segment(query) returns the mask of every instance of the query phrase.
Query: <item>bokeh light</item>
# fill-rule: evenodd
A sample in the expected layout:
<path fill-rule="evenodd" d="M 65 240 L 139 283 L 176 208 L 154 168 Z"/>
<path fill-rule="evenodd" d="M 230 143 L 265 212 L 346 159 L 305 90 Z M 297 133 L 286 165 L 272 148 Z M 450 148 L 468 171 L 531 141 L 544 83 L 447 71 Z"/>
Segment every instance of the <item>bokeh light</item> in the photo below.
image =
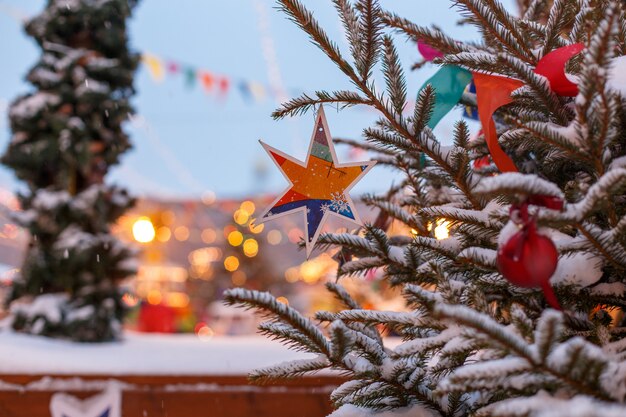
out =
<path fill-rule="evenodd" d="M 285 272 L 285 277 L 286 281 L 292 283 L 296 282 L 300 279 L 300 275 L 297 267 L 289 267 Z"/>
<path fill-rule="evenodd" d="M 155 230 L 153 225 L 151 221 L 148 217 L 144 216 L 136 220 L 133 225 L 132 230 L 133 236 L 135 240 L 141 243 L 148 243 L 154 240 L 155 236 Z"/>
<path fill-rule="evenodd" d="M 310 260 L 304 262 L 300 267 L 300 274 L 303 281 L 309 284 L 313 284 L 313 283 L 317 282 L 323 272 L 323 267 L 319 263 L 314 260 Z"/>
<path fill-rule="evenodd" d="M 248 212 L 244 210 L 240 209 L 241 210 L 236 210 L 233 215 L 233 219 L 237 224 L 242 225 L 246 224 L 248 221 L 250 216 Z"/>
<path fill-rule="evenodd" d="M 241 203 L 240 208 L 241 211 L 245 212 L 249 216 L 250 216 L 255 212 L 256 208 L 255 204 L 251 201 L 248 200 Z"/>
<path fill-rule="evenodd" d="M 256 234 L 257 234 L 261 233 L 264 229 L 265 225 L 263 223 L 257 224 L 256 224 L 253 222 L 257 219 L 252 219 L 249 224 L 248 226 L 251 233 Z"/>
<path fill-rule="evenodd" d="M 210 244 L 215 242 L 217 237 L 217 234 L 214 229 L 208 228 L 207 228 L 202 231 L 201 236 L 202 241 L 207 244 Z"/>
<path fill-rule="evenodd" d="M 239 259 L 236 257 L 231 255 L 227 257 L 224 261 L 224 266 L 227 271 L 232 272 L 236 271 L 239 267 Z"/>
<path fill-rule="evenodd" d="M 282 239 L 282 233 L 278 230 L 274 229 L 274 230 L 269 231 L 267 235 L 267 240 L 269 244 L 273 245 L 277 245 L 281 243 Z"/>
<path fill-rule="evenodd" d="M 257 255 L 259 247 L 258 242 L 254 239 L 250 238 L 245 241 L 243 246 L 244 254 L 249 257 L 253 257 Z"/>
<path fill-rule="evenodd" d="M 176 308 L 182 308 L 186 307 L 189 303 L 189 296 L 182 292 L 174 292 L 167 294 L 166 298 L 168 306 Z"/>
<path fill-rule="evenodd" d="M 211 191 L 207 191 L 202 194 L 201 198 L 202 202 L 206 205 L 210 205 L 214 203 L 216 200 L 216 196 L 215 192 Z"/>
<path fill-rule="evenodd" d="M 299 229 L 294 227 L 289 230 L 288 235 L 290 242 L 294 243 L 298 243 L 300 240 L 303 234 L 301 230 Z"/>
<path fill-rule="evenodd" d="M 227 238 L 228 241 L 231 246 L 238 246 L 242 244 L 244 238 L 242 233 L 239 231 L 235 230 L 235 231 L 230 232 Z"/>
<path fill-rule="evenodd" d="M 175 238 L 179 241 L 186 241 L 189 237 L 190 233 L 188 228 L 185 226 L 179 226 L 174 230 L 174 234 Z"/>
<path fill-rule="evenodd" d="M 204 325 L 197 330 L 197 335 L 199 339 L 203 340 L 207 340 L 211 339 L 214 335 L 214 331 L 209 327 L 205 325 Z"/>
<path fill-rule="evenodd" d="M 156 234 L 156 239 L 160 242 L 166 242 L 170 240 L 172 234 L 170 229 L 166 226 L 162 226 L 157 229 Z"/>
<path fill-rule="evenodd" d="M 149 304 L 156 305 L 160 304 L 162 300 L 162 295 L 160 291 L 155 289 L 151 289 L 153 290 L 150 290 L 146 297 Z"/>

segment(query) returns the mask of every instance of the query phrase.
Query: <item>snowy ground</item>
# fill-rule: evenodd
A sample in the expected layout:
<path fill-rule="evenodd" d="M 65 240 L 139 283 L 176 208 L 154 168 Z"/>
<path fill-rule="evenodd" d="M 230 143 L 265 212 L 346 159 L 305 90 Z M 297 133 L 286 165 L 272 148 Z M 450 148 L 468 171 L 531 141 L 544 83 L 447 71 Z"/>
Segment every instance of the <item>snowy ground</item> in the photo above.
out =
<path fill-rule="evenodd" d="M 127 332 L 124 341 L 117 343 L 93 344 L 82 344 L 25 335 L 4 331 L 0 333 L 0 374 L 83 375 L 136 375 L 245 375 L 256 368 L 272 365 L 288 360 L 312 358 L 313 355 L 291 351 L 281 345 L 262 337 L 217 337 L 203 340 L 194 335 L 167 335 L 143 334 Z"/>

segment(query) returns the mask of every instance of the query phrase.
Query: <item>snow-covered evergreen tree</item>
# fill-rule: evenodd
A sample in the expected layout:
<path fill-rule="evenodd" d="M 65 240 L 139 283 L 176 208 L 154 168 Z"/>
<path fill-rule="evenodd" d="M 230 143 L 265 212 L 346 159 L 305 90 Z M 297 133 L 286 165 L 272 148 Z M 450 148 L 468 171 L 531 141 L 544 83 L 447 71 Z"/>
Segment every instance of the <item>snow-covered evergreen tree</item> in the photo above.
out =
<path fill-rule="evenodd" d="M 23 210 L 17 216 L 17 221 L 31 233 L 31 239 L 19 278 L 15 282 L 7 301 L 12 315 L 12 325 L 16 330 L 48 336 L 69 338 L 80 341 L 101 341 L 115 339 L 119 334 L 124 310 L 116 284 L 136 270 L 132 251 L 110 234 L 109 225 L 134 203 L 124 189 L 104 184 L 104 177 L 108 170 L 131 145 L 121 126 L 133 111 L 128 101 L 133 93 L 133 78 L 139 56 L 128 49 L 126 21 L 137 2 L 130 0 L 49 0 L 44 11 L 26 23 L 26 32 L 35 39 L 43 53 L 26 77 L 37 89 L 16 99 L 8 110 L 13 137 L 1 162 L 14 170 L 17 177 L 27 184 L 28 192 L 20 198 Z"/>
<path fill-rule="evenodd" d="M 347 307 L 341 312 L 318 312 L 313 321 L 266 294 L 237 288 L 227 293 L 227 302 L 261 310 L 271 319 L 260 326 L 262 332 L 297 349 L 313 353 L 316 358 L 257 370 L 251 377 L 256 380 L 299 376 L 329 368 L 339 370 L 350 379 L 331 394 L 339 416 L 366 415 L 378 410 L 412 408 L 401 415 L 422 416 L 626 416 L 626 328 L 622 312 L 626 304 L 626 92 L 626 19 L 621 0 L 522 0 L 521 17 L 515 17 L 496 0 L 453 0 L 466 22 L 476 25 L 482 35 L 482 42 L 461 43 L 436 29 L 423 27 L 381 9 L 376 0 L 333 0 L 350 42 L 352 58 L 345 57 L 320 26 L 313 15 L 299 0 L 278 0 L 281 8 L 340 69 L 356 88 L 352 91 L 321 92 L 291 100 L 273 114 L 277 118 L 298 114 L 328 102 L 343 107 L 360 104 L 373 107 L 382 114 L 376 125 L 364 131 L 366 142 L 360 146 L 379 154 L 378 160 L 403 171 L 405 181 L 392 198 L 369 196 L 365 201 L 413 230 L 415 235 L 387 237 L 385 231 L 369 225 L 359 234 L 326 234 L 320 240 L 322 245 L 338 245 L 353 258 L 339 267 L 338 276 L 361 274 L 373 268 L 383 268 L 389 282 L 402 287 L 410 312 L 363 310 L 338 283 L 327 286 Z M 426 43 L 445 54 L 435 63 L 459 66 L 476 73 L 488 73 L 519 80 L 521 87 L 512 92 L 513 103 L 495 112 L 499 142 L 521 172 L 499 174 L 493 165 L 476 170 L 472 161 L 489 154 L 483 137 L 472 141 L 465 121 L 456 123 L 453 146 L 442 146 L 428 125 L 436 92 L 430 85 L 418 92 L 414 110 L 405 114 L 408 96 L 403 69 L 394 46 L 395 35 Z M 531 205 L 529 211 L 543 234 L 555 243 L 559 253 L 558 268 L 550 280 L 563 311 L 551 309 L 542 290 L 512 285 L 497 269 L 497 249 L 516 229 L 509 208 L 530 201 L 535 195 L 564 200 L 563 210 Z M 533 71 L 541 58 L 557 48 L 583 42 L 585 49 L 566 65 L 578 85 L 579 94 L 572 98 L 557 96 L 546 79 Z M 379 330 L 381 324 L 405 338 L 398 346 L 385 346 Z M 450 238 L 436 240 L 431 225 L 444 218 L 451 224 Z M 386 81 L 385 91 L 374 90 L 373 73 L 380 69 Z M 462 104 L 476 107 L 475 95 L 464 94 Z"/>

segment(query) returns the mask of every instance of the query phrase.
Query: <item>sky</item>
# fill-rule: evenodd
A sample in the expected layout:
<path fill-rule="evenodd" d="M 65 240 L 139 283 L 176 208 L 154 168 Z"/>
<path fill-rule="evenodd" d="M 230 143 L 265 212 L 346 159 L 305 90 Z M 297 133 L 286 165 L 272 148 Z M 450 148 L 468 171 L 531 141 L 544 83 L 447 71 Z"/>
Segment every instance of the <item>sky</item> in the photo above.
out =
<path fill-rule="evenodd" d="M 225 100 L 203 91 L 198 83 L 194 89 L 187 88 L 182 77 L 167 77 L 159 83 L 152 79 L 145 66 L 140 65 L 135 78 L 137 93 L 132 102 L 138 115 L 126 126 L 135 147 L 122 157 L 122 163 L 111 171 L 106 181 L 123 185 L 136 195 L 166 198 L 196 198 L 209 191 L 221 198 L 236 198 L 263 193 L 277 193 L 285 189 L 285 180 L 258 143 L 259 139 L 301 160 L 305 160 L 314 120 L 311 114 L 275 121 L 269 115 L 280 103 L 271 98 L 256 102 L 246 100 L 233 88 Z M 279 83 L 289 91 L 312 92 L 318 90 L 350 89 L 351 85 L 343 74 L 306 36 L 275 7 L 276 3 L 270 0 L 176 0 L 145 0 L 140 2 L 129 24 L 131 48 L 239 79 L 244 79 L 265 84 Z M 24 34 L 18 16 L 33 16 L 45 6 L 45 0 L 0 0 L 0 55 L 3 59 L 0 69 L 0 149 L 5 150 L 10 137 L 6 115 L 8 103 L 16 96 L 32 89 L 23 79 L 28 69 L 36 62 L 39 52 L 34 42 Z M 380 0 L 383 8 L 393 11 L 421 25 L 435 24 L 459 40 L 478 39 L 474 28 L 457 26 L 458 12 L 448 0 L 416 0 L 406 1 Z M 376 113 L 363 108 L 352 108 L 338 112 L 332 108 L 325 108 L 332 136 L 363 140 L 360 133 L 377 119 Z M 409 95 L 414 98 L 421 85 L 438 69 L 432 64 L 411 73 L 410 66 L 421 58 L 414 44 L 398 36 L 396 42 L 408 79 Z M 340 23 L 330 0 L 305 0 L 304 4 L 312 10 L 327 32 L 348 57 L 349 53 Z M 353 189 L 352 194 L 384 191 L 399 177 L 388 168 L 376 167 Z M 454 110 L 434 131 L 442 143 L 449 143 L 453 122 L 461 117 L 461 110 Z M 7 167 L 0 167 L 0 187 L 15 189 L 21 187 Z M 337 146 L 340 163 L 350 159 L 349 149 Z M 504 4 L 512 10 L 513 0 L 504 0 Z M 384 85 L 379 74 L 378 85 Z"/>

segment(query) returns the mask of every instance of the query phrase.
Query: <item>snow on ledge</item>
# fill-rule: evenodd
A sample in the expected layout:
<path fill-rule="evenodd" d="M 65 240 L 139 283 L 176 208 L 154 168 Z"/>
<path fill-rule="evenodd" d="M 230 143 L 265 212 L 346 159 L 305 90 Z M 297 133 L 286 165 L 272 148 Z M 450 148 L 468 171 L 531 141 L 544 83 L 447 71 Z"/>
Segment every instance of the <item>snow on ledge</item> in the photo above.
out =
<path fill-rule="evenodd" d="M 245 376 L 254 369 L 268 366 L 294 359 L 311 359 L 316 355 L 291 351 L 280 344 L 259 336 L 241 337 L 217 337 L 203 341 L 194 335 L 177 335 L 145 334 L 126 332 L 123 341 L 99 344 L 85 344 L 2 331 L 0 335 L 0 374 L 53 375 L 155 375 L 171 376 L 228 375 Z"/>

